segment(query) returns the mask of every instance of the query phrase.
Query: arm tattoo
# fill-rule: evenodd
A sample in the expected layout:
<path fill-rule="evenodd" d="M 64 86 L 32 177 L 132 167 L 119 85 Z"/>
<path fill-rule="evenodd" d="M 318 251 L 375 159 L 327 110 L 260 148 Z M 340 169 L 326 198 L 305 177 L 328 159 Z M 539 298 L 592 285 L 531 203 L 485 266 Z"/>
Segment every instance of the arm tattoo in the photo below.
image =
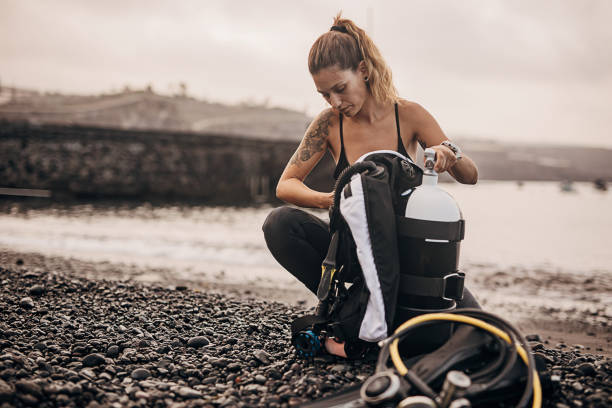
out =
<path fill-rule="evenodd" d="M 291 159 L 290 164 L 299 166 L 303 162 L 307 161 L 315 154 L 324 150 L 327 138 L 329 135 L 330 120 L 333 114 L 330 110 L 320 117 L 316 123 L 316 127 L 309 130 L 300 146 Z"/>

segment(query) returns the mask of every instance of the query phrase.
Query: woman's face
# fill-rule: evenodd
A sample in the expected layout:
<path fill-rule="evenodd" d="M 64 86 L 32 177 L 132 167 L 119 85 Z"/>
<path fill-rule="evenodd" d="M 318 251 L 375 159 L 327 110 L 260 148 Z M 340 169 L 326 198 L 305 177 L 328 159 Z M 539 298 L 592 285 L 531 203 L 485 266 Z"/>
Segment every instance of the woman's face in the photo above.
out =
<path fill-rule="evenodd" d="M 355 116 L 361 109 L 365 101 L 369 96 L 369 91 L 366 85 L 364 73 L 361 72 L 360 67 L 354 71 L 350 69 L 343 70 L 337 65 L 322 69 L 318 72 L 312 75 L 317 90 L 332 107 L 347 117 Z"/>

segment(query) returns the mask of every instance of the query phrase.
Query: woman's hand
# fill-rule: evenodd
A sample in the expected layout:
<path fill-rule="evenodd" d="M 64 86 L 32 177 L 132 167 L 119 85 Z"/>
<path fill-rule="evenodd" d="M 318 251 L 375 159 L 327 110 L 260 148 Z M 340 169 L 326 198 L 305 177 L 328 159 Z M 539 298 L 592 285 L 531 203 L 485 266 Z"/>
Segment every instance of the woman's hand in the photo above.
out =
<path fill-rule="evenodd" d="M 451 149 L 446 146 L 442 145 L 430 146 L 436 153 L 434 169 L 437 173 L 442 173 L 449 170 L 456 164 L 458 160 L 455 154 Z"/>

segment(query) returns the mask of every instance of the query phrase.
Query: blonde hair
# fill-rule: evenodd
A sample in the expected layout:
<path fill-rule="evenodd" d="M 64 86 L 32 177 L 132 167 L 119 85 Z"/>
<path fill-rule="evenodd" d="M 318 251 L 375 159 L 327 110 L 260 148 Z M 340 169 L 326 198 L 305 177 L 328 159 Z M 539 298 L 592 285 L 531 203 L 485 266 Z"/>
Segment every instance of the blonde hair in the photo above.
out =
<path fill-rule="evenodd" d="M 380 52 L 369 36 L 351 20 L 341 18 L 341 11 L 334 19 L 333 25 L 331 30 L 323 34 L 315 41 L 310 50 L 308 58 L 308 65 L 310 73 L 314 75 L 322 69 L 337 65 L 342 69 L 348 69 L 357 70 L 359 64 L 363 59 L 368 75 L 368 88 L 377 102 L 396 102 L 398 98 L 397 91 L 393 83 L 391 70 L 384 60 Z"/>

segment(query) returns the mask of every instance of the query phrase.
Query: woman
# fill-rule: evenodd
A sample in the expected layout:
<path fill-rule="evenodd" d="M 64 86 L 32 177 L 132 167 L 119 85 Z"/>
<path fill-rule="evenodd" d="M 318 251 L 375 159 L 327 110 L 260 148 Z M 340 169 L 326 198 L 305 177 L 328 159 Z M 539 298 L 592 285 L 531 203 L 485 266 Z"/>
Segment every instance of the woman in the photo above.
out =
<path fill-rule="evenodd" d="M 317 90 L 330 105 L 313 120 L 298 148 L 284 170 L 277 186 L 277 197 L 289 203 L 304 207 L 328 209 L 333 203 L 333 192 L 313 191 L 302 182 L 328 149 L 337 164 L 334 173 L 335 178 L 347 167 L 365 153 L 376 150 L 395 150 L 407 156 L 416 157 L 417 144 L 436 150 L 435 170 L 439 173 L 447 171 L 460 183 L 475 184 L 478 178 L 477 165 L 448 140 L 433 117 L 420 105 L 399 98 L 393 84 L 391 72 L 377 48 L 367 34 L 350 20 L 341 18 L 339 13 L 330 30 L 319 37 L 311 48 L 308 59 L 309 70 Z M 296 208 L 282 207 L 272 211 L 264 223 L 263 230 L 268 247 L 278 262 L 315 293 L 319 284 L 321 264 L 326 254 L 330 240 L 328 224 L 316 217 Z M 472 295 L 466 290 L 458 307 L 480 307 Z M 342 347 L 328 339 L 325 345 L 330 353 L 343 355 Z"/>

